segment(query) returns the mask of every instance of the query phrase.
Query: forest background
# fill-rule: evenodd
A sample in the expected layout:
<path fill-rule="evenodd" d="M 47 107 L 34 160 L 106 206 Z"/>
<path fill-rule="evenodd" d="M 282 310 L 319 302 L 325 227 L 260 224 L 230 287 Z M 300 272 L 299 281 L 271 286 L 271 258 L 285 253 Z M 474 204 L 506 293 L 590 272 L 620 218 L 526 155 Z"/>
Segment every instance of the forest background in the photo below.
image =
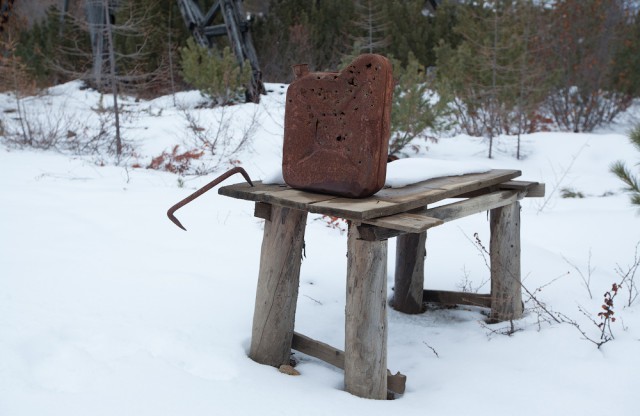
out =
<path fill-rule="evenodd" d="M 292 78 L 291 65 L 307 62 L 314 71 L 337 71 L 359 53 L 380 53 L 394 61 L 395 89 L 389 154 L 401 157 L 409 154 L 416 138 L 435 140 L 442 129 L 488 138 L 488 157 L 492 157 L 493 138 L 504 134 L 518 136 L 516 158 L 520 158 L 520 134 L 551 130 L 589 132 L 616 119 L 640 94 L 640 21 L 638 0 L 497 0 L 489 1 L 359 0 L 346 2 L 339 0 L 245 0 L 243 6 L 247 14 L 264 81 L 288 84 Z M 183 20 L 176 0 L 97 0 L 17 1 L 3 0 L 3 7 L 14 4 L 0 34 L 0 91 L 14 90 L 24 95 L 78 78 L 100 91 L 125 93 L 142 98 L 151 98 L 196 87 L 211 99 L 211 105 L 227 105 L 242 100 L 241 88 L 248 79 L 228 51 L 228 39 L 220 37 L 212 53 L 197 49 Z M 88 6 L 107 9 L 112 16 L 106 28 L 112 36 L 112 67 L 96 69 L 96 48 L 91 36 L 96 30 L 87 23 L 86 12 Z M 214 0 L 198 0 L 199 7 L 206 12 Z M 120 155 L 124 148 L 118 135 L 113 151 Z M 20 144 L 37 144 L 35 139 L 15 139 Z"/>

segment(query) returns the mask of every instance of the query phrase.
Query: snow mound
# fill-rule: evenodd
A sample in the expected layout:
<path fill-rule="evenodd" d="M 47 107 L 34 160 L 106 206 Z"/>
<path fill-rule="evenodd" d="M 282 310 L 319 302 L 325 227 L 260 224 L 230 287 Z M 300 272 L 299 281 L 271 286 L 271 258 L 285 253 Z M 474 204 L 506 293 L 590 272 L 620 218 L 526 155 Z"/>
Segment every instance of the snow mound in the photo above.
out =
<path fill-rule="evenodd" d="M 386 176 L 385 187 L 398 188 L 406 186 L 434 178 L 446 176 L 455 176 L 474 173 L 480 173 L 492 170 L 489 166 L 483 163 L 475 162 L 468 162 L 444 160 L 422 157 L 424 158 L 414 158 L 400 159 L 388 164 Z M 266 174 L 263 179 L 263 184 L 285 184 L 283 177 L 281 167 Z"/>
<path fill-rule="evenodd" d="M 477 162 L 466 162 L 446 160 L 441 160 L 430 158 L 408 158 L 397 160 L 387 165 L 387 172 L 385 186 L 393 188 L 399 188 L 430 179 L 438 177 L 449 176 L 455 176 L 473 173 L 480 173 L 492 170 L 489 166 L 485 164 Z"/>

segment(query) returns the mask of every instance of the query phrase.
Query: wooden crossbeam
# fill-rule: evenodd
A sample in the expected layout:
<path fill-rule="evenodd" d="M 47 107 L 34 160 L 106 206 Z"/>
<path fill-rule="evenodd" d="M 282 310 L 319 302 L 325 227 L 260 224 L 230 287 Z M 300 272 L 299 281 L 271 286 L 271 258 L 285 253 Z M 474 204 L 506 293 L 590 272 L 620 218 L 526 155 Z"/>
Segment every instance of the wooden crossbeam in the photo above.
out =
<path fill-rule="evenodd" d="M 491 294 L 482 294 L 463 292 L 459 292 L 436 290 L 429 290 L 425 289 L 423 292 L 423 301 L 437 303 L 455 305 L 464 305 L 485 307 L 490 308 L 491 306 Z"/>
<path fill-rule="evenodd" d="M 508 205 L 522 198 L 524 196 L 516 191 L 510 191 L 500 191 L 441 206 L 425 210 L 422 214 L 427 217 L 436 218 L 446 222 L 461 218 L 485 211 Z"/>
<path fill-rule="evenodd" d="M 410 233 L 418 233 L 439 225 L 444 224 L 443 220 L 418 213 L 403 213 L 394 215 L 365 221 L 366 224 L 370 224 L 379 227 Z"/>
<path fill-rule="evenodd" d="M 363 220 L 363 224 L 358 227 L 361 240 L 372 241 L 394 237 L 405 233 L 419 233 L 431 228 L 456 219 L 508 205 L 522 198 L 524 194 L 514 190 L 505 190 L 478 196 L 461 201 L 425 210 L 416 210 L 411 212 L 367 220 Z"/>
<path fill-rule="evenodd" d="M 525 198 L 536 197 L 544 197 L 545 193 L 545 184 L 536 182 L 512 180 L 478 190 L 461 194 L 455 198 L 471 198 L 502 190 L 516 190 L 523 193 Z"/>
<path fill-rule="evenodd" d="M 292 349 L 296 350 L 305 354 L 319 359 L 336 367 L 344 370 L 345 366 L 345 354 L 344 352 L 325 343 L 318 341 L 294 331 L 292 343 Z M 387 369 L 387 389 L 396 394 L 404 394 L 406 385 L 406 376 L 398 372 L 394 375 Z"/>
<path fill-rule="evenodd" d="M 545 184 L 543 183 L 523 181 L 508 181 L 499 185 L 499 188 L 503 190 L 517 190 L 521 192 L 526 192 L 525 197 L 545 197 Z"/>

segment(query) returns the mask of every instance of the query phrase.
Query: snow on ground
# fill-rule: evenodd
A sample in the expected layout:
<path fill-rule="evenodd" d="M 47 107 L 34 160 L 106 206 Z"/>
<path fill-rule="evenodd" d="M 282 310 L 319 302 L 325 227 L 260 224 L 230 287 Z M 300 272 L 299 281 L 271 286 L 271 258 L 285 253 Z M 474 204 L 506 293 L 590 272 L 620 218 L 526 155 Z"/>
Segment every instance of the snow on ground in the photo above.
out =
<path fill-rule="evenodd" d="M 177 213 L 189 232 L 178 229 L 165 216 L 166 209 L 214 177 L 186 178 L 183 188 L 174 174 L 150 170 L 96 165 L 91 157 L 71 157 L 57 153 L 0 147 L 0 415 L 340 415 L 344 414 L 525 415 L 637 415 L 636 392 L 640 379 L 640 300 L 625 308 L 625 288 L 615 300 L 614 340 L 598 349 L 570 325 L 540 323 L 531 301 L 513 336 L 492 334 L 506 324 L 485 326 L 482 308 L 432 309 L 421 315 L 406 316 L 389 309 L 389 369 L 408 375 L 406 395 L 394 401 L 363 400 L 342 391 L 343 372 L 297 352 L 299 377 L 287 376 L 247 358 L 263 222 L 253 216 L 253 204 L 209 193 Z M 522 201 L 522 267 L 525 285 L 552 309 L 575 319 L 590 337 L 598 338 L 598 329 L 578 309 L 579 305 L 597 319 L 603 295 L 619 279 L 614 269 L 631 264 L 640 235 L 640 217 L 607 167 L 620 158 L 632 166 L 639 158 L 624 134 L 629 125 L 622 124 L 594 134 L 540 133 L 524 136 L 524 160 L 514 159 L 515 138 L 500 138 L 495 159 L 486 159 L 487 145 L 482 140 L 462 135 L 430 143 L 428 152 L 417 155 L 455 163 L 522 170 L 522 179 L 547 183 L 547 197 Z M 346 234 L 313 215 L 309 217 L 295 330 L 335 346 L 343 346 L 346 256 Z M 479 288 L 489 272 L 472 238 L 475 232 L 486 245 L 489 240 L 487 216 L 479 214 L 429 230 L 426 284 L 430 289 L 459 290 L 463 285 Z M 145 167 L 151 158 L 188 137 L 181 107 L 198 114 L 201 120 L 216 119 L 216 110 L 194 109 L 200 98 L 195 92 L 175 96 L 145 102 L 125 101 L 130 114 L 127 134 L 135 141 L 138 163 Z M 254 117 L 260 122 L 252 144 L 236 157 L 256 180 L 280 166 L 284 86 L 270 85 L 271 93 L 260 103 L 230 107 L 234 129 L 240 129 Z M 89 121 L 100 96 L 69 83 L 48 95 L 27 101 L 28 108 L 44 107 Z M 389 292 L 391 296 L 395 241 L 389 240 Z M 560 189 L 567 187 L 583 193 L 585 198 L 561 199 Z M 0 94 L 2 117 L 8 121 L 11 97 Z M 593 300 L 573 265 L 589 277 Z"/>

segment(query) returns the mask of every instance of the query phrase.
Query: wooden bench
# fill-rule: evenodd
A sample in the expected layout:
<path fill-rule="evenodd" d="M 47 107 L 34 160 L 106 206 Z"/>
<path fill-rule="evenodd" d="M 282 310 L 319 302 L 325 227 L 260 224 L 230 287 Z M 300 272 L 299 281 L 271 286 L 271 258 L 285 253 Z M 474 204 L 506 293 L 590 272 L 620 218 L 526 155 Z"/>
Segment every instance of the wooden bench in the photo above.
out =
<path fill-rule="evenodd" d="M 424 300 L 448 303 L 475 304 L 491 308 L 491 319 L 498 321 L 521 318 L 522 312 L 520 277 L 520 198 L 544 196 L 544 184 L 512 180 L 522 174 L 516 170 L 492 170 L 485 173 L 436 178 L 401 188 L 386 188 L 369 198 L 351 199 L 306 192 L 279 185 L 256 183 L 254 188 L 245 183 L 221 187 L 218 194 L 256 202 L 255 216 L 265 219 L 251 341 L 250 357 L 257 362 L 277 367 L 288 363 L 292 348 L 344 369 L 346 391 L 363 398 L 386 399 L 389 390 L 401 394 L 404 390 L 404 378 L 401 374 L 392 375 L 387 369 L 387 238 L 398 237 L 393 308 L 406 313 L 421 313 Z M 347 219 L 349 223 L 348 242 L 347 290 L 344 351 L 293 332 L 306 220 L 309 212 Z M 426 231 L 443 223 L 484 211 L 490 211 L 490 241 L 491 295 L 424 290 L 424 264 Z M 463 198 L 459 201 L 432 208 L 427 206 L 449 198 Z"/>

